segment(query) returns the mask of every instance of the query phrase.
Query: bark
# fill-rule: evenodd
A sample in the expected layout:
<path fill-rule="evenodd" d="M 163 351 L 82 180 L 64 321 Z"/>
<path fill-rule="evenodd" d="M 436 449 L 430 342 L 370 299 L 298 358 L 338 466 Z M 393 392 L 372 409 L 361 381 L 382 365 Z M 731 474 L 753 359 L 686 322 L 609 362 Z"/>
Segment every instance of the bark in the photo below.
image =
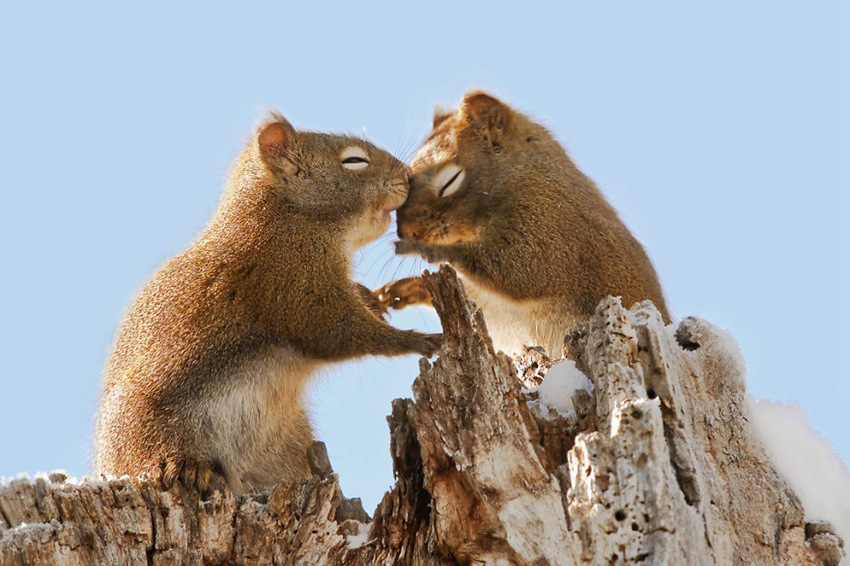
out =
<path fill-rule="evenodd" d="M 605 299 L 587 326 L 570 335 L 564 348 L 593 383 L 594 394 L 580 391 L 573 397 L 577 417 L 544 417 L 529 408 L 536 394 L 522 386 L 538 384 L 552 362 L 537 350 L 516 361 L 493 350 L 481 315 L 467 299 L 453 271 L 442 267 L 439 274 L 425 276 L 444 328 L 444 346 L 434 364 L 422 359 L 412 398 L 395 400 L 389 420 L 396 486 L 383 497 L 370 522 L 358 501 L 343 498 L 321 443 L 311 449 L 312 476 L 269 492 L 235 498 L 228 490 L 204 497 L 181 483 L 170 489 L 140 478 L 66 480 L 62 475 L 0 483 L 0 565 L 181 564 L 688 564 L 837 564 L 843 554 L 843 542 L 824 524 L 807 523 L 802 505 L 776 472 L 748 424 L 742 369 L 734 344 L 709 323 L 689 317 L 673 333 L 650 303 L 626 311 L 616 298 Z"/>

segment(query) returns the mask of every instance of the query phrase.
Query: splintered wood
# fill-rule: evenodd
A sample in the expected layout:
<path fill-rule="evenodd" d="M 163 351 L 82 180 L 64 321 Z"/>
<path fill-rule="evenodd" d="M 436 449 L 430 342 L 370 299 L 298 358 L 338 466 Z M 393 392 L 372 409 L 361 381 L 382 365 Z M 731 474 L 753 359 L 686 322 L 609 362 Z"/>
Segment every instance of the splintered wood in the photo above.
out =
<path fill-rule="evenodd" d="M 705 321 L 688 318 L 675 329 L 664 326 L 656 309 L 648 302 L 628 311 L 614 297 L 602 301 L 586 329 L 568 337 L 566 349 L 594 384 L 593 397 L 582 391 L 573 398 L 578 417 L 542 417 L 528 408 L 534 394 L 522 388 L 513 360 L 494 351 L 480 312 L 468 300 L 453 270 L 443 266 L 438 274 L 424 275 L 444 328 L 444 344 L 433 364 L 422 359 L 411 399 L 395 400 L 389 420 L 395 483 L 369 521 L 356 500 L 344 499 L 320 443 L 311 449 L 312 476 L 267 492 L 237 498 L 225 491 L 205 497 L 179 484 L 168 490 L 154 482 L 136 478 L 68 480 L 61 475 L 0 483 L 0 565 L 191 564 L 422 564 L 570 565 L 575 564 L 836 565 L 843 554 L 843 542 L 824 524 L 807 523 L 801 503 L 779 477 L 747 423 L 742 362 L 726 334 Z M 535 354 L 534 369 L 524 372 L 525 384 L 535 384 L 550 364 Z"/>

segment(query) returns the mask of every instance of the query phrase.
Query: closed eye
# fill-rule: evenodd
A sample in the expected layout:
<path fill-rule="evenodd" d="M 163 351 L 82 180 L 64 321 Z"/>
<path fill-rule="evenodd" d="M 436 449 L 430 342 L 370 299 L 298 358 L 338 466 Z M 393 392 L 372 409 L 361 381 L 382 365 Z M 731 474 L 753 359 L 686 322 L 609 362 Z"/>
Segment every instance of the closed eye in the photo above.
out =
<path fill-rule="evenodd" d="M 443 197 L 449 196 L 458 190 L 464 181 L 465 176 L 465 172 L 461 167 L 456 164 L 449 164 L 440 171 L 436 176 L 433 183 L 435 187 L 439 187 L 438 196 Z"/>
<path fill-rule="evenodd" d="M 364 149 L 358 146 L 348 146 L 341 152 L 340 157 L 343 167 L 349 169 L 362 169 L 367 167 L 370 163 L 368 155 Z"/>

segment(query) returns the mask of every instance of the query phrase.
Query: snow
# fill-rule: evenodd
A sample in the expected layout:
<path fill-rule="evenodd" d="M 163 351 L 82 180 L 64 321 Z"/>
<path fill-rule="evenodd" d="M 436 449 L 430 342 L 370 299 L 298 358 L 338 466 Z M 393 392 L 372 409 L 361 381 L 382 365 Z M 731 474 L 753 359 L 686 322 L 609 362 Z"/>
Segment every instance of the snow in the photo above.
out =
<path fill-rule="evenodd" d="M 347 543 L 350 548 L 360 548 L 367 540 L 371 526 L 371 523 L 358 523 L 358 533 L 355 535 L 347 535 L 346 538 Z"/>
<path fill-rule="evenodd" d="M 566 359 L 550 367 L 542 384 L 532 391 L 538 392 L 539 402 L 537 406 L 543 418 L 549 418 L 555 414 L 568 418 L 576 418 L 576 413 L 572 401 L 572 397 L 578 390 L 583 389 L 591 393 L 593 389 L 592 383 L 576 366 L 575 361 Z"/>
<path fill-rule="evenodd" d="M 827 521 L 833 526 L 837 534 L 843 538 L 846 546 L 850 541 L 850 472 L 845 464 L 821 435 L 810 427 L 807 417 L 801 407 L 795 403 L 783 403 L 757 399 L 750 395 L 748 399 L 754 427 L 770 457 L 780 473 L 803 503 L 807 520 Z M 850 565 L 850 560 L 846 557 L 842 560 L 841 565 Z"/>
<path fill-rule="evenodd" d="M 714 332 L 714 340 L 719 346 L 719 350 L 724 352 L 731 360 L 731 361 L 738 370 L 741 380 L 746 384 L 747 366 L 744 355 L 738 342 L 732 334 L 727 330 L 717 326 L 712 325 Z"/>

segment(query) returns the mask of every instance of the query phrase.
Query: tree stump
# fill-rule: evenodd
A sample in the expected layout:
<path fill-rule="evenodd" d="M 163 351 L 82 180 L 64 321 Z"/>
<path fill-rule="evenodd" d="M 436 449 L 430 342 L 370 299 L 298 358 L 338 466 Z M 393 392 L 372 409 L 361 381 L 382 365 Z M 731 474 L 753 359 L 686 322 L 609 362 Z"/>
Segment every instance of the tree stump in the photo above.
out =
<path fill-rule="evenodd" d="M 424 274 L 444 329 L 444 344 L 433 364 L 423 358 L 411 399 L 394 400 L 389 420 L 395 485 L 378 506 L 371 522 L 356 500 L 344 499 L 320 442 L 311 449 L 312 477 L 237 499 L 228 490 L 205 497 L 181 483 L 169 489 L 143 478 L 85 479 L 76 484 L 60 474 L 0 484 L 0 565 L 183 564 L 344 564 L 425 565 L 480 564 L 530 565 L 615 564 L 716 565 L 837 564 L 843 555 L 843 542 L 823 523 L 806 523 L 803 506 L 779 476 L 749 427 L 741 362 L 734 342 L 706 321 L 688 317 L 674 330 L 664 326 L 656 309 L 647 302 L 627 311 L 615 297 L 602 301 L 586 328 L 568 337 L 567 350 L 594 385 L 592 395 L 580 389 L 573 398 L 574 416 L 534 412 L 535 394 L 522 386 L 515 361 L 493 350 L 482 315 L 467 298 L 453 270 L 443 266 L 437 274 Z M 525 379 L 536 383 L 550 364 L 534 364 L 539 377 Z"/>

